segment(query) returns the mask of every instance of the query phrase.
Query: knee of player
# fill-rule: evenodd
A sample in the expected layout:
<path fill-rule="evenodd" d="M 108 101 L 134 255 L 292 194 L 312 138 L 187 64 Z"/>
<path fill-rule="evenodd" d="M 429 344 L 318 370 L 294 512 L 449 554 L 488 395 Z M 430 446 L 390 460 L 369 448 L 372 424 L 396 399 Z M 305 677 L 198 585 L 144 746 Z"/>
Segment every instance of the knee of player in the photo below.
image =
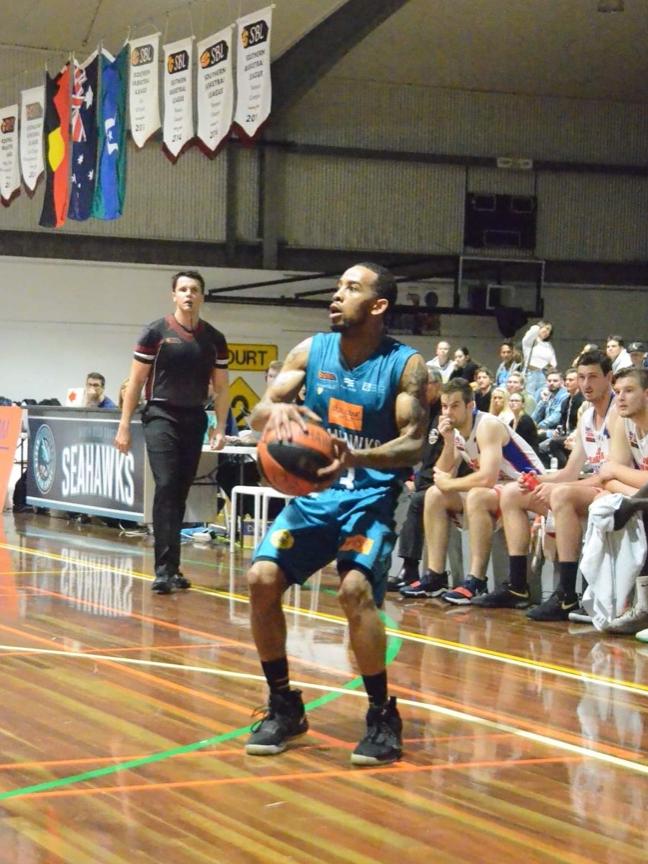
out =
<path fill-rule="evenodd" d="M 465 504 L 465 508 L 468 515 L 477 511 L 492 510 L 492 505 L 497 503 L 493 489 L 482 487 L 476 487 L 469 490 L 466 496 Z"/>
<path fill-rule="evenodd" d="M 550 507 L 554 512 L 570 508 L 574 506 L 573 486 L 565 485 L 557 485 L 551 490 Z"/>
<path fill-rule="evenodd" d="M 371 587 L 365 575 L 358 571 L 350 571 L 344 577 L 338 591 L 338 598 L 340 603 L 348 617 L 357 614 L 367 607 L 375 605 L 374 603 Z"/>
<path fill-rule="evenodd" d="M 504 483 L 500 493 L 500 508 L 503 512 L 511 508 L 516 508 L 522 510 L 526 509 L 525 502 L 525 497 L 529 494 L 525 491 L 521 490 L 516 482 Z"/>
<path fill-rule="evenodd" d="M 426 490 L 424 502 L 425 509 L 428 511 L 446 510 L 445 496 L 434 484 Z"/>
<path fill-rule="evenodd" d="M 251 567 L 247 575 L 247 580 L 251 602 L 256 604 L 271 603 L 281 599 L 285 587 L 285 580 L 279 568 L 269 562 L 259 562 Z"/>

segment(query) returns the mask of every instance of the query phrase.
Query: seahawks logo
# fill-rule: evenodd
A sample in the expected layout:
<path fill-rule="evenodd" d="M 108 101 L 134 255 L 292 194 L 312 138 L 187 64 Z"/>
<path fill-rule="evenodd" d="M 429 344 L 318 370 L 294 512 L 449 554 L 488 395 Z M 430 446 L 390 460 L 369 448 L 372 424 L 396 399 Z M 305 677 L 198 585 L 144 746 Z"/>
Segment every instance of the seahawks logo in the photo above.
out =
<path fill-rule="evenodd" d="M 32 464 L 35 481 L 40 492 L 44 495 L 48 493 L 52 487 L 54 480 L 56 468 L 56 449 L 55 440 L 51 428 L 46 424 L 42 424 L 38 430 L 35 438 L 32 456 Z"/>

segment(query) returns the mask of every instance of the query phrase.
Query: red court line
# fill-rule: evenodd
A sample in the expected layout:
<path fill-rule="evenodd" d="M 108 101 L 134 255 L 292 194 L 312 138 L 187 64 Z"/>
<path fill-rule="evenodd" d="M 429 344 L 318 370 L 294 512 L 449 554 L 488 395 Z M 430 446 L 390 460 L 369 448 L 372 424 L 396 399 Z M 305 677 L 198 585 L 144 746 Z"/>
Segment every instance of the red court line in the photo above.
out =
<path fill-rule="evenodd" d="M 198 780 L 172 781 L 163 783 L 123 784 L 106 787 L 91 787 L 45 791 L 16 796 L 22 798 L 40 798 L 86 796 L 109 794 L 158 791 L 163 790 L 194 788 L 209 786 L 252 785 L 258 786 L 268 783 L 307 781 L 319 782 L 323 779 L 341 778 L 353 780 L 376 774 L 384 774 L 472 770 L 493 768 L 499 769 L 532 765 L 557 764 L 583 761 L 583 756 L 561 756 L 559 757 L 543 757 L 512 760 L 487 760 L 472 762 L 456 762 L 437 765 L 414 765 L 406 762 L 394 763 L 386 766 L 368 767 L 355 770 L 346 765 L 342 768 L 308 772 L 295 772 L 271 775 L 218 778 Z"/>

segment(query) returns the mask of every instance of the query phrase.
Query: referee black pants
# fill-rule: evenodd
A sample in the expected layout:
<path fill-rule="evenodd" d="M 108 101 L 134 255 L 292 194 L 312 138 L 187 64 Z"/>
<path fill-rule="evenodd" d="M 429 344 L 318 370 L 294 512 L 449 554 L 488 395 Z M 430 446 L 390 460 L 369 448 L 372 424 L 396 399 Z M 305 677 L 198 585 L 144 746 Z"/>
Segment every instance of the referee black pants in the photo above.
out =
<path fill-rule="evenodd" d="M 155 483 L 153 510 L 155 572 L 157 576 L 173 576 L 178 572 L 180 564 L 180 533 L 188 493 L 196 473 L 207 424 L 207 418 L 203 409 L 186 409 L 166 407 L 149 404 L 144 411 L 142 419 L 149 462 Z"/>

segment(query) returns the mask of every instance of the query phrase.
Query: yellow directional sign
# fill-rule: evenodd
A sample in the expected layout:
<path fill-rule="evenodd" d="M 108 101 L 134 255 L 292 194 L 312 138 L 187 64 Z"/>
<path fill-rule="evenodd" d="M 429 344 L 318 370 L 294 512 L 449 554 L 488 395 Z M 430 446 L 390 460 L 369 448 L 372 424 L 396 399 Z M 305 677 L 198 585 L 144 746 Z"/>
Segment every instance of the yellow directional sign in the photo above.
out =
<path fill-rule="evenodd" d="M 228 343 L 229 355 L 229 370 L 256 372 L 264 372 L 271 362 L 278 359 L 278 349 L 276 345 L 268 344 Z"/>
<path fill-rule="evenodd" d="M 259 396 L 242 377 L 238 377 L 229 385 L 229 392 L 232 411 L 238 428 L 246 428 L 246 418 L 259 400 Z"/>

